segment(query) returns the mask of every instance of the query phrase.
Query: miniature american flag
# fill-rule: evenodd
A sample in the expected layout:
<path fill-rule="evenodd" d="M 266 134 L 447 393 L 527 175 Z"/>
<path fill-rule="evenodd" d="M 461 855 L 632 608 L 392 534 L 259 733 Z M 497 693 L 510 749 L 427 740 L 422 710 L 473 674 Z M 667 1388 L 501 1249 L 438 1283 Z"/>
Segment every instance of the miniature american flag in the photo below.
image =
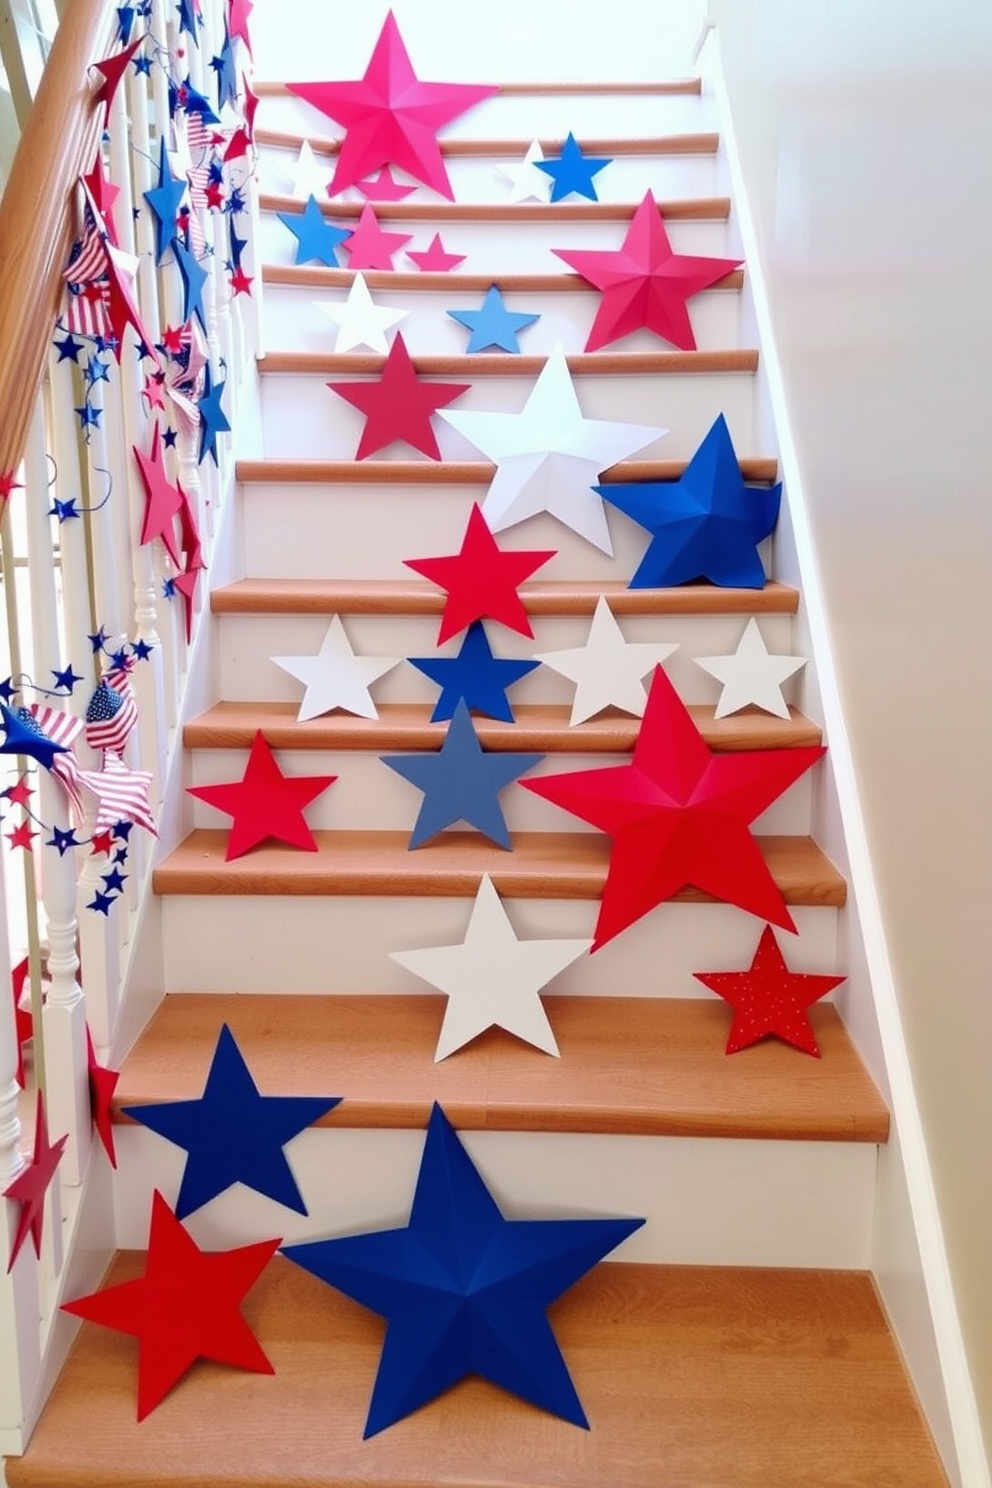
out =
<path fill-rule="evenodd" d="M 87 707 L 85 736 L 88 744 L 95 749 L 122 754 L 131 732 L 138 719 L 138 711 L 127 668 L 113 668 L 104 674 Z"/>

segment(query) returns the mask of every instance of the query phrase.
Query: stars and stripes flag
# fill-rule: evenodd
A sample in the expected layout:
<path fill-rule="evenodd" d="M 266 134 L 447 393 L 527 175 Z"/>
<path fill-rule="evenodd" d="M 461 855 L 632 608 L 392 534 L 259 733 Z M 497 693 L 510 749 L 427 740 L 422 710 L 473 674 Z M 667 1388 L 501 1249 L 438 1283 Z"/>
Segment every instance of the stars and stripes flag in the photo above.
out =
<path fill-rule="evenodd" d="M 79 786 L 79 766 L 72 748 L 83 727 L 83 721 L 73 715 L 49 706 L 35 703 L 29 705 L 23 710 L 45 736 L 55 743 L 63 746 L 66 752 L 57 754 L 53 757 L 50 772 L 63 786 L 80 824 L 84 815 L 84 808 Z"/>
<path fill-rule="evenodd" d="M 113 667 L 105 673 L 90 700 L 85 717 L 85 735 L 87 743 L 94 749 L 122 754 L 130 734 L 138 719 L 138 710 L 129 674 L 134 661 L 130 658 L 123 667 Z"/>
<path fill-rule="evenodd" d="M 68 264 L 62 273 L 68 291 L 67 326 L 70 333 L 106 338 L 110 335 L 109 301 L 110 293 L 105 236 L 98 226 L 94 214 L 87 205 L 84 210 L 84 228 L 82 238 L 75 244 Z"/>
<path fill-rule="evenodd" d="M 157 826 L 149 804 L 148 795 L 153 776 L 150 771 L 135 771 L 126 766 L 117 752 L 105 752 L 103 767 L 100 771 L 80 771 L 79 776 L 84 785 L 98 797 L 98 810 L 93 829 L 95 833 L 113 828 L 123 821 L 130 821 L 157 836 Z"/>

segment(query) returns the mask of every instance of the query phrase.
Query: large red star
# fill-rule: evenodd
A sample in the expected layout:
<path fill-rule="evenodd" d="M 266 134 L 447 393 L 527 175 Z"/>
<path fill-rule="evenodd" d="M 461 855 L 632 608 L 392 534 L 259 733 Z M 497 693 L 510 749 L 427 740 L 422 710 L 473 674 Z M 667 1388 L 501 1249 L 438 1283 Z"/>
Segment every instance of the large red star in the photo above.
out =
<path fill-rule="evenodd" d="M 525 636 L 532 637 L 533 633 L 524 605 L 517 591 L 520 584 L 555 555 L 553 551 L 501 551 L 478 506 L 474 503 L 459 554 L 404 561 L 406 565 L 448 593 L 437 640 L 438 645 L 467 627 L 477 619 L 490 618 Z"/>
<path fill-rule="evenodd" d="M 153 431 L 150 454 L 146 455 L 138 446 L 132 446 L 145 492 L 146 502 L 140 535 L 140 544 L 148 544 L 156 537 L 161 539 L 168 555 L 176 567 L 180 567 L 180 557 L 175 534 L 174 519 L 182 510 L 185 500 L 182 490 L 168 479 L 163 462 L 160 425 L 156 419 Z"/>
<path fill-rule="evenodd" d="M 413 234 L 391 233 L 382 229 L 371 205 L 367 202 L 360 215 L 358 225 L 341 246 L 349 254 L 348 267 L 354 270 L 367 269 L 393 270 L 393 256 L 412 239 Z"/>
<path fill-rule="evenodd" d="M 432 459 L 440 459 L 440 452 L 430 420 L 438 408 L 446 407 L 470 388 L 469 384 L 422 381 L 417 375 L 402 336 L 399 332 L 394 339 L 377 382 L 330 382 L 326 386 L 366 415 L 366 422 L 356 454 L 356 459 L 363 459 L 397 440 L 403 441 Z"/>
<path fill-rule="evenodd" d="M 9 1274 L 29 1233 L 36 1255 L 40 1256 L 44 1214 L 45 1195 L 56 1171 L 68 1138 L 65 1134 L 53 1144 L 49 1143 L 43 1094 L 39 1088 L 37 1095 L 37 1109 L 32 1160 L 3 1192 L 2 1197 L 20 1202 L 21 1208 L 13 1239 L 7 1270 Z"/>
<path fill-rule="evenodd" d="M 240 1310 L 240 1303 L 276 1250 L 281 1240 L 269 1240 L 228 1251 L 200 1251 L 158 1191 L 154 1192 L 145 1275 L 63 1304 L 63 1311 L 138 1338 L 138 1421 L 145 1419 L 198 1359 L 206 1359 L 259 1373 L 275 1372 Z"/>
<path fill-rule="evenodd" d="M 105 128 L 109 117 L 113 99 L 130 62 L 145 40 L 144 33 L 122 51 L 91 65 L 101 73 L 103 80 L 95 96 L 95 102 L 104 106 L 103 124 Z"/>
<path fill-rule="evenodd" d="M 283 775 L 261 730 L 255 735 L 242 781 L 188 788 L 188 793 L 233 817 L 226 855 L 227 861 L 237 858 L 269 837 L 309 851 L 317 851 L 317 844 L 303 816 L 303 808 L 335 781 L 337 776 L 288 777 Z"/>
<path fill-rule="evenodd" d="M 346 128 L 329 194 L 338 194 L 384 165 L 394 165 L 451 200 L 453 195 L 436 136 L 438 130 L 481 100 L 499 91 L 495 86 L 423 82 L 416 77 L 394 16 L 388 13 L 362 80 L 288 84 L 288 89 Z"/>
<path fill-rule="evenodd" d="M 844 981 L 843 976 L 791 972 L 787 966 L 771 926 L 766 924 L 750 967 L 743 972 L 710 972 L 694 973 L 695 978 L 727 1001 L 735 1010 L 725 1053 L 730 1054 L 752 1045 L 768 1035 L 773 1035 L 816 1057 L 821 1056 L 806 1009 Z"/>
<path fill-rule="evenodd" d="M 117 1167 L 112 1118 L 112 1100 L 121 1072 L 98 1064 L 90 1030 L 87 1025 L 86 1031 L 89 1098 L 92 1122 L 113 1168 Z"/>
<path fill-rule="evenodd" d="M 614 844 L 592 947 L 596 950 L 659 904 L 689 885 L 792 931 L 795 925 L 749 828 L 754 819 L 826 752 L 821 746 L 716 755 L 710 750 L 666 674 L 658 666 L 630 764 L 546 776 L 519 784 L 613 836 Z"/>
<path fill-rule="evenodd" d="M 697 348 L 685 301 L 740 266 L 741 260 L 674 254 L 652 193 L 648 191 L 632 217 L 620 250 L 552 250 L 596 288 L 604 292 L 584 349 L 596 350 L 645 326 L 683 351 Z"/>

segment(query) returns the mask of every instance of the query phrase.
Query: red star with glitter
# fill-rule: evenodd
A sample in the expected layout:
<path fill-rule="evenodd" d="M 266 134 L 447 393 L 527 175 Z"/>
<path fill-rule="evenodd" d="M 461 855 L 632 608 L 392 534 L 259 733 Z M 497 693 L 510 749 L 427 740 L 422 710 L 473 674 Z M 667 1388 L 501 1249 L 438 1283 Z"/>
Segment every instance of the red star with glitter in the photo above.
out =
<path fill-rule="evenodd" d="M 768 1036 L 774 1036 L 815 1057 L 821 1056 L 807 1012 L 809 1007 L 843 982 L 843 976 L 791 972 L 787 966 L 771 926 L 765 925 L 750 967 L 742 972 L 694 972 L 695 978 L 728 1002 L 733 1007 L 733 1019 L 726 1048 L 726 1054 L 735 1053 Z"/>
<path fill-rule="evenodd" d="M 13 1238 L 7 1271 L 11 1271 L 27 1238 L 30 1233 L 36 1256 L 40 1256 L 43 1227 L 45 1195 L 56 1171 L 68 1138 L 65 1134 L 53 1144 L 49 1142 L 43 1094 L 39 1088 L 37 1095 L 37 1108 L 32 1160 L 3 1192 L 3 1197 L 20 1203 L 21 1207 Z"/>
<path fill-rule="evenodd" d="M 225 859 L 230 862 L 270 838 L 309 851 L 317 851 L 317 843 L 303 815 L 303 809 L 335 781 L 337 776 L 284 776 L 261 730 L 255 735 L 244 774 L 241 781 L 187 788 L 189 794 L 233 818 Z"/>
<path fill-rule="evenodd" d="M 397 333 L 385 360 L 379 380 L 374 382 L 333 382 L 326 385 L 336 394 L 366 415 L 366 421 L 356 455 L 360 461 L 396 441 L 403 441 L 432 459 L 440 459 L 440 451 L 431 424 L 431 416 L 440 408 L 446 407 L 470 388 L 468 384 L 423 381 L 416 373 L 402 334 Z"/>

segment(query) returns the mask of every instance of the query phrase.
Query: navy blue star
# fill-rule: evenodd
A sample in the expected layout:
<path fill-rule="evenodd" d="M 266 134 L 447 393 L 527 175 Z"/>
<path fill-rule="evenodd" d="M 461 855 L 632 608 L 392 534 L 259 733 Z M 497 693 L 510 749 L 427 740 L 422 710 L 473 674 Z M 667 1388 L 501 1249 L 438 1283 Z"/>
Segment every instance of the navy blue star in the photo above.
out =
<path fill-rule="evenodd" d="M 336 267 L 339 263 L 336 251 L 343 241 L 351 235 L 350 230 L 335 227 L 323 216 L 316 199 L 311 193 L 301 213 L 276 213 L 279 219 L 298 240 L 294 264 L 303 264 L 315 260 L 331 267 Z"/>
<path fill-rule="evenodd" d="M 112 863 L 115 865 L 122 865 L 126 864 L 128 857 L 128 850 L 125 848 L 120 848 L 113 853 Z"/>
<path fill-rule="evenodd" d="M 115 823 L 112 829 L 112 836 L 117 839 L 127 842 L 135 824 L 131 821 L 123 820 Z"/>
<path fill-rule="evenodd" d="M 216 465 L 218 462 L 216 443 L 218 433 L 230 431 L 230 425 L 222 409 L 221 401 L 226 385 L 226 381 L 213 386 L 209 365 L 204 370 L 204 390 L 198 405 L 200 421 L 200 441 L 198 463 L 202 462 L 208 452 L 212 456 Z"/>
<path fill-rule="evenodd" d="M 0 720 L 5 730 L 5 737 L 0 747 L 0 754 L 21 755 L 31 758 L 44 768 L 50 770 L 55 755 L 68 752 L 65 747 L 52 741 L 42 730 L 27 709 L 22 708 L 14 712 L 4 704 L 0 704 Z"/>
<path fill-rule="evenodd" d="M 234 187 L 230 192 L 224 209 L 232 214 L 240 214 L 246 211 L 247 207 L 247 201 L 243 192 L 240 188 Z"/>
<path fill-rule="evenodd" d="M 118 39 L 122 46 L 126 47 L 130 41 L 131 33 L 136 13 L 134 7 L 127 5 L 117 7 L 116 12 L 118 24 Z"/>
<path fill-rule="evenodd" d="M 94 337 L 94 348 L 96 352 L 101 353 L 108 350 L 112 352 L 116 350 L 118 343 L 117 338 L 112 336 L 108 337 L 98 335 Z"/>
<path fill-rule="evenodd" d="M 95 891 L 95 897 L 86 907 L 89 909 L 100 912 L 105 916 L 109 916 L 110 910 L 114 903 L 114 898 L 99 891 Z"/>
<path fill-rule="evenodd" d="M 84 373 L 87 383 L 91 386 L 99 381 L 109 381 L 109 365 L 98 356 L 94 355 L 89 357 Z"/>
<path fill-rule="evenodd" d="M 177 431 L 170 428 L 165 431 L 162 437 L 163 443 L 166 448 L 172 448 L 176 446 L 177 440 Z"/>
<path fill-rule="evenodd" d="M 451 718 L 460 699 L 470 709 L 507 722 L 513 722 L 513 714 L 506 695 L 507 689 L 539 665 L 538 661 L 496 658 L 493 654 L 482 621 L 475 621 L 468 627 L 459 653 L 450 657 L 409 658 L 411 664 L 440 686 L 442 690 L 431 716 L 432 723 Z"/>
<path fill-rule="evenodd" d="M 511 312 L 506 308 L 500 289 L 494 284 L 489 289 L 480 309 L 475 311 L 462 311 L 448 310 L 447 314 L 471 332 L 470 338 L 466 348 L 467 353 L 477 353 L 496 346 L 509 353 L 519 354 L 518 333 L 540 319 L 540 315 Z"/>
<path fill-rule="evenodd" d="M 84 344 L 74 338 L 69 332 L 62 340 L 55 340 L 54 344 L 59 354 L 58 359 L 59 363 L 67 359 L 72 361 L 78 365 L 79 354 L 84 348 Z"/>
<path fill-rule="evenodd" d="M 132 60 L 133 66 L 135 70 L 135 75 L 143 75 L 150 76 L 152 64 L 152 57 L 139 52 Z"/>
<path fill-rule="evenodd" d="M 163 597 L 170 600 L 174 598 L 175 592 L 175 584 L 172 578 L 167 577 L 163 582 Z"/>
<path fill-rule="evenodd" d="M 155 218 L 156 242 L 156 261 L 160 266 L 176 232 L 176 219 L 180 204 L 187 188 L 187 183 L 172 176 L 168 161 L 164 136 L 160 141 L 159 178 L 157 187 L 145 192 L 144 196 Z"/>
<path fill-rule="evenodd" d="M 49 515 L 56 516 L 60 524 L 67 520 L 74 518 L 78 519 L 81 515 L 76 506 L 76 498 L 71 498 L 65 502 L 55 498 L 49 511 Z"/>
<path fill-rule="evenodd" d="M 144 340 L 138 339 L 134 346 L 139 362 L 151 356 L 152 354 L 150 349 Z"/>
<path fill-rule="evenodd" d="M 81 406 L 74 408 L 80 420 L 80 428 L 84 431 L 91 426 L 99 428 L 103 409 L 95 407 L 87 401 Z"/>
<path fill-rule="evenodd" d="M 179 32 L 187 32 L 191 37 L 194 44 L 198 47 L 199 43 L 197 34 L 196 15 L 194 0 L 178 0 L 179 22 Z"/>
<path fill-rule="evenodd" d="M 127 876 L 121 874 L 115 866 L 109 873 L 102 875 L 106 894 L 121 893 Z"/>
<path fill-rule="evenodd" d="M 54 685 L 56 689 L 66 688 L 70 696 L 76 683 L 84 680 L 82 674 L 75 674 L 70 661 L 69 667 L 61 671 L 52 670 L 52 674 L 55 680 Z"/>
<path fill-rule="evenodd" d="M 219 117 L 213 110 L 206 97 L 195 89 L 187 80 L 185 87 L 184 107 L 188 114 L 199 114 L 204 125 L 211 123 L 219 124 Z"/>
<path fill-rule="evenodd" d="M 588 1422 L 546 1314 L 546 1308 L 645 1221 L 638 1218 L 506 1220 L 440 1107 L 435 1103 L 430 1119 L 409 1222 L 407 1227 L 282 1247 L 282 1255 L 387 1320 L 388 1324 L 364 1433 L 365 1439 L 403 1419 L 472 1373 L 567 1421 L 588 1428 Z"/>
<path fill-rule="evenodd" d="M 227 1024 L 221 1030 L 203 1093 L 199 1099 L 126 1107 L 125 1113 L 188 1152 L 175 1212 L 180 1220 L 239 1182 L 301 1214 L 308 1212 L 282 1147 L 339 1103 L 341 1097 L 307 1097 L 261 1096 Z"/>
<path fill-rule="evenodd" d="M 206 331 L 205 315 L 202 297 L 203 287 L 207 281 L 208 275 L 196 258 L 194 253 L 184 246 L 177 235 L 172 241 L 172 248 L 183 283 L 184 296 L 182 318 L 183 322 L 188 321 L 192 314 L 196 314 L 205 333 Z"/>
<path fill-rule="evenodd" d="M 95 654 L 103 650 L 107 637 L 104 627 L 101 625 L 97 632 L 88 635 L 88 639 L 91 645 L 93 653 Z"/>
<path fill-rule="evenodd" d="M 12 677 L 8 677 L 0 682 L 0 697 L 5 702 L 9 702 L 17 692 L 17 688 L 13 684 Z"/>
<path fill-rule="evenodd" d="M 111 654 L 111 663 L 112 667 L 118 670 L 125 670 L 128 659 L 128 652 L 126 648 L 121 648 Z"/>
<path fill-rule="evenodd" d="M 233 217 L 229 223 L 230 235 L 231 257 L 230 271 L 241 267 L 244 250 L 248 242 L 248 238 L 240 239 L 236 234 Z"/>
<path fill-rule="evenodd" d="M 73 829 L 64 829 L 53 825 L 51 838 L 47 840 L 46 845 L 57 849 L 61 858 L 66 852 L 81 845 L 77 840 Z"/>
<path fill-rule="evenodd" d="M 221 110 L 228 103 L 237 104 L 237 72 L 234 51 L 225 23 L 224 43 L 219 54 L 212 57 L 209 65 L 217 74 L 218 105 Z"/>
<path fill-rule="evenodd" d="M 611 162 L 611 158 L 586 157 L 570 131 L 558 158 L 535 162 L 538 168 L 552 178 L 551 202 L 556 202 L 574 193 L 594 201 L 599 199 L 592 179 Z"/>
<path fill-rule="evenodd" d="M 154 648 L 142 639 L 139 638 L 134 641 L 132 649 L 134 654 L 137 659 L 143 661 L 149 658 Z"/>

